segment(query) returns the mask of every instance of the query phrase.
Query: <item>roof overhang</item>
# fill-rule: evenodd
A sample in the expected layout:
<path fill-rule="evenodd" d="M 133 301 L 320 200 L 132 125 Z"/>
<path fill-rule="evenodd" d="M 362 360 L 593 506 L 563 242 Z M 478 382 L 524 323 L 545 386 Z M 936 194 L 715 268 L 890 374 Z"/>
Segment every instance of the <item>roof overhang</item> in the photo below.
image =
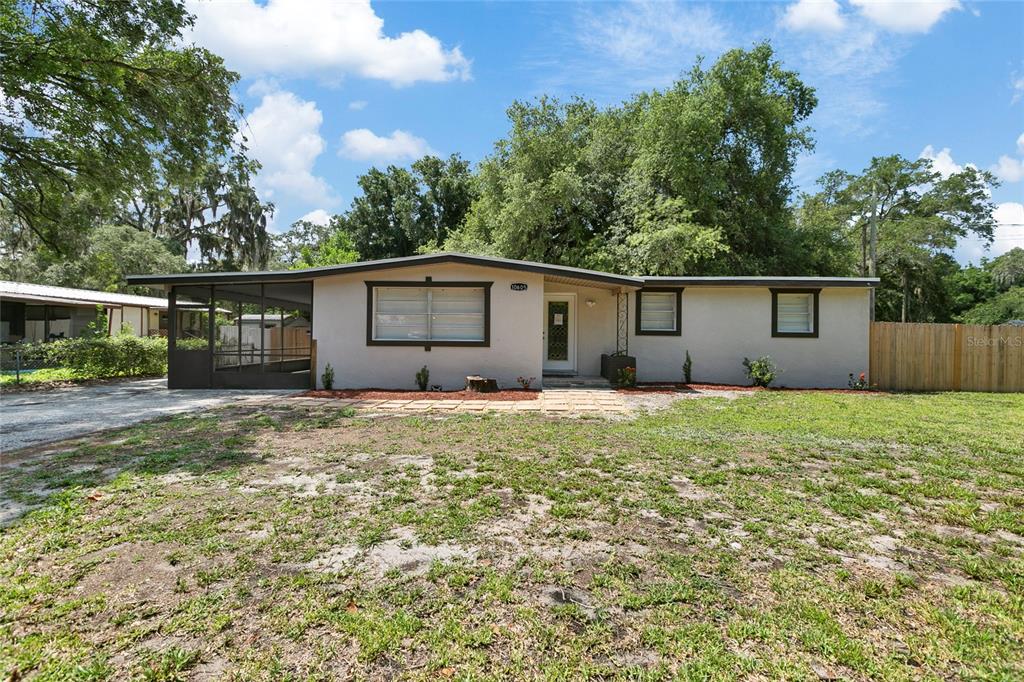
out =
<path fill-rule="evenodd" d="M 122 307 L 122 304 L 113 303 L 101 301 L 95 301 L 38 295 L 34 294 L 20 294 L 0 293 L 0 299 L 10 301 L 51 304 L 78 307 L 89 307 L 102 306 L 106 308 L 118 309 Z"/>
<path fill-rule="evenodd" d="M 276 271 L 168 274 L 164 275 L 134 275 L 126 278 L 128 284 L 167 288 L 176 285 L 202 285 L 235 283 L 284 282 L 299 282 L 324 277 L 438 264 L 459 264 L 542 274 L 548 281 L 592 286 L 596 284 L 611 288 L 637 289 L 646 286 L 690 286 L 799 288 L 816 287 L 876 287 L 880 281 L 876 278 L 809 277 L 635 277 L 573 267 L 485 256 L 447 252 L 294 270 Z"/>
<path fill-rule="evenodd" d="M 819 277 L 644 277 L 645 286 L 665 286 L 740 287 L 804 288 L 828 288 L 832 287 L 849 288 L 868 288 L 877 286 L 880 280 L 876 278 Z"/>
<path fill-rule="evenodd" d="M 126 278 L 127 282 L 134 285 L 169 286 L 184 284 L 215 284 L 220 283 L 304 281 L 322 277 L 400 268 L 451 263 L 535 273 L 551 277 L 563 277 L 584 282 L 637 288 L 643 285 L 643 279 L 639 278 L 571 267 L 492 257 L 457 253 L 440 253 L 398 258 L 368 261 L 332 266 L 283 271 L 208 273 L 188 273 L 161 275 L 133 275 Z"/>

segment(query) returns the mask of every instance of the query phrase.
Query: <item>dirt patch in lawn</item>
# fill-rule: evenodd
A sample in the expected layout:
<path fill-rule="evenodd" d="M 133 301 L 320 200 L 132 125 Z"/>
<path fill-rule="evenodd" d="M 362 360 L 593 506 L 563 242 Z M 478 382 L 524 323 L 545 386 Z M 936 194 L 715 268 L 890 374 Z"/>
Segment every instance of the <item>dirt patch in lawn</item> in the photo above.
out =
<path fill-rule="evenodd" d="M 490 393 L 482 393 L 463 390 L 457 391 L 416 391 L 369 389 L 347 389 L 345 390 L 313 390 L 303 393 L 300 397 L 339 399 L 372 400 L 436 400 L 440 401 L 455 400 L 510 401 L 535 400 L 540 396 L 540 392 L 535 390 L 508 389 Z"/>
<path fill-rule="evenodd" d="M 85 595 L 104 594 L 113 594 L 156 602 L 161 602 L 171 598 L 179 572 L 178 567 L 171 565 L 166 558 L 178 547 L 173 545 L 145 542 L 134 542 L 115 545 L 83 556 L 79 560 L 79 566 L 94 565 L 76 586 L 76 590 Z"/>

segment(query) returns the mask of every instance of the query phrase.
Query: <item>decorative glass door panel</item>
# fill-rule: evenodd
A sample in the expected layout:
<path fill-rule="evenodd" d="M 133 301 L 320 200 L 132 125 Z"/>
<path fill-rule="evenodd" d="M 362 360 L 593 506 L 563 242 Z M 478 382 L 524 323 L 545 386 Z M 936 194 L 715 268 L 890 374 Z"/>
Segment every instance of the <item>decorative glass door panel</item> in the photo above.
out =
<path fill-rule="evenodd" d="M 548 301 L 547 359 L 551 361 L 567 361 L 569 357 L 568 347 L 569 341 L 569 304 L 565 301 Z"/>
<path fill-rule="evenodd" d="M 571 294 L 550 294 L 545 296 L 543 327 L 544 346 L 543 365 L 544 371 L 559 373 L 576 372 L 576 322 L 575 318 L 576 306 L 575 296 Z"/>

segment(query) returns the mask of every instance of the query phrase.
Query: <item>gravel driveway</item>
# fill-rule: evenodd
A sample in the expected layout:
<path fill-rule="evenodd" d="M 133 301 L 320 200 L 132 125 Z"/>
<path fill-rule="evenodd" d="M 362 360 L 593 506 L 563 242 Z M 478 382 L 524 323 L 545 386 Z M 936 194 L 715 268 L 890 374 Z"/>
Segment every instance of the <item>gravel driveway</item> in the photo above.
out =
<path fill-rule="evenodd" d="M 51 390 L 0 394 L 0 453 L 80 436 L 100 430 L 127 426 L 139 422 L 167 415 L 205 409 L 249 397 L 265 397 L 302 392 L 287 390 L 227 390 L 167 389 L 165 378 L 126 381 L 100 385 L 74 387 Z"/>

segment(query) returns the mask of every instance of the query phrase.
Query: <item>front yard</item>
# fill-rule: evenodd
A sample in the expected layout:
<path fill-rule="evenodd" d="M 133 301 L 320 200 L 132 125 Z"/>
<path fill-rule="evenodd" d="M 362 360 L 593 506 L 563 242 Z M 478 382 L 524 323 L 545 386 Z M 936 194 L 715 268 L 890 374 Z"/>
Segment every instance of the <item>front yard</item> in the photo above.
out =
<path fill-rule="evenodd" d="M 0 530 L 0 674 L 55 679 L 207 679 L 445 678 L 811 679 L 1020 679 L 1024 674 L 1024 395 L 896 395 L 765 392 L 738 397 L 689 399 L 631 421 L 504 414 L 365 418 L 331 406 L 233 407 L 139 426 L 58 452 L 5 458 L 1 481 L 7 512 L 29 510 Z"/>

